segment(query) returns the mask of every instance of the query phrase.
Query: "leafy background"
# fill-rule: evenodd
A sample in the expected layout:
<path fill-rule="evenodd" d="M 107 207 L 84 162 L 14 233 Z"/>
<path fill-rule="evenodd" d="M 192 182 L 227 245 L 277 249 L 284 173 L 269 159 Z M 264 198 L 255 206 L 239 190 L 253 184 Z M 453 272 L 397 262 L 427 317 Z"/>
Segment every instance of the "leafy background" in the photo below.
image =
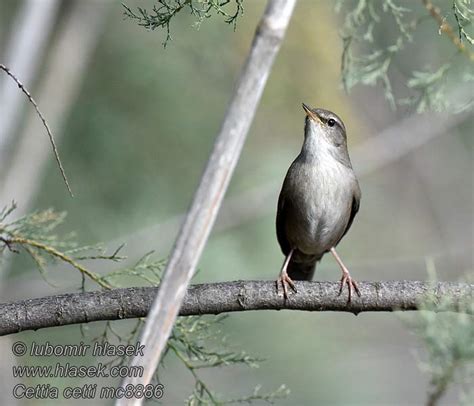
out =
<path fill-rule="evenodd" d="M 104 242 L 112 248 L 126 241 L 124 252 L 132 262 L 153 248 L 156 258 L 166 258 L 177 231 L 175 217 L 185 212 L 200 176 L 265 3 L 248 1 L 235 31 L 218 18 L 203 22 L 196 31 L 194 17 L 182 12 L 171 22 L 172 41 L 163 49 L 164 31 L 148 32 L 123 16 L 122 5 L 111 1 L 96 50 L 85 71 L 83 85 L 63 128 L 60 152 L 76 197 L 71 200 L 62 184 L 52 157 L 45 173 L 38 177 L 39 192 L 29 207 L 36 210 L 52 207 L 69 214 L 60 232 L 75 231 L 81 244 Z M 302 102 L 331 109 L 343 117 L 348 133 L 350 149 L 416 113 L 416 105 L 392 108 L 386 100 L 386 89 L 379 79 L 374 87 L 356 86 L 346 95 L 341 84 L 341 56 L 343 52 L 344 16 L 361 2 L 345 2 L 337 14 L 332 1 L 299 1 L 270 78 L 226 199 L 236 198 L 238 210 L 219 218 L 221 226 L 214 232 L 201 260 L 194 282 L 275 278 L 283 259 L 275 238 L 274 223 L 277 191 L 288 167 L 298 153 L 304 136 Z M 419 361 L 426 356 L 421 343 L 396 314 L 363 314 L 356 317 L 340 313 L 268 312 L 235 313 L 220 325 L 230 342 L 265 360 L 258 369 L 238 368 L 202 371 L 215 390 L 234 396 L 260 384 L 268 391 L 286 383 L 292 393 L 278 404 L 420 404 L 425 400 L 430 376 L 418 369 Z M 360 212 L 339 251 L 357 280 L 427 279 L 427 262 L 433 263 L 440 280 L 454 280 L 473 269 L 473 168 L 472 115 L 446 133 L 377 171 L 360 178 L 363 195 Z M 396 2 L 411 10 L 407 15 L 423 16 L 413 41 L 397 54 L 388 73 L 397 100 L 414 95 L 405 85 L 417 70 L 435 71 L 457 52 L 450 40 L 439 33 L 436 24 L 419 1 Z M 47 279 L 58 286 L 47 285 L 29 258 L 14 258 L 1 296 L 4 301 L 77 290 L 81 278 L 64 266 L 52 268 Z M 164 404 L 181 403 L 192 390 L 192 376 L 170 355 L 160 377 L 165 387 Z M 78 326 L 22 333 L 15 337 L 30 342 L 74 343 L 81 339 Z M 373 27 L 373 48 L 383 48 L 395 42 L 401 34 L 389 11 L 379 9 L 380 23 Z M 0 62 L 18 5 L 15 0 L 0 0 Z M 338 266 L 328 256 L 318 265 L 317 280 L 338 280 Z M 272 189 L 275 198 L 254 201 L 245 193 L 260 189 Z M 452 386 L 443 400 L 448 405 L 459 399 L 459 386 Z M 447 89 L 473 86 L 455 75 Z M 128 7 L 150 7 L 154 2 L 129 0 Z M 88 338 L 100 333 L 104 325 L 89 325 Z M 63 1 L 58 22 L 74 3 Z M 11 380 L 10 359 L 0 373 Z M 49 100 L 38 100 L 47 118 Z M 48 70 L 48 54 L 42 67 L 43 76 Z M 356 172 L 363 163 L 352 158 Z"/>

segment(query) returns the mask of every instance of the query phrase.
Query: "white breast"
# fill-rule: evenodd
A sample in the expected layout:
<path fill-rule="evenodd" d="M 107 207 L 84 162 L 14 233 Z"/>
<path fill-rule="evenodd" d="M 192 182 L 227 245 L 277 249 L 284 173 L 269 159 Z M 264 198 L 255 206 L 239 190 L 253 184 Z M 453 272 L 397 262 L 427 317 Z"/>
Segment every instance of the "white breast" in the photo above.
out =
<path fill-rule="evenodd" d="M 349 219 L 353 196 L 353 188 L 356 180 L 352 170 L 336 160 L 325 145 L 319 145 L 318 157 L 302 157 L 296 160 L 292 169 L 295 173 L 290 178 L 293 199 L 294 209 L 288 219 L 287 235 L 291 244 L 303 252 L 310 255 L 321 255 L 335 245 L 343 235 Z"/>

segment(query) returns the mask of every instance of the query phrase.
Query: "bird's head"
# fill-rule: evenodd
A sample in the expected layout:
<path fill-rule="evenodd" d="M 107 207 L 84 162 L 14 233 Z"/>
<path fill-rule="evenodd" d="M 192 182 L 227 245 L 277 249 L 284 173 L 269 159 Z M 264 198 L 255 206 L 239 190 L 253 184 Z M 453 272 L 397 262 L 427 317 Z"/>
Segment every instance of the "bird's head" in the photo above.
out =
<path fill-rule="evenodd" d="M 344 124 L 338 115 L 332 112 L 321 108 L 312 108 L 304 103 L 302 103 L 303 108 L 306 113 L 305 130 L 305 138 L 310 137 L 317 137 L 319 142 L 324 141 L 337 148 L 346 146 L 346 130 Z"/>

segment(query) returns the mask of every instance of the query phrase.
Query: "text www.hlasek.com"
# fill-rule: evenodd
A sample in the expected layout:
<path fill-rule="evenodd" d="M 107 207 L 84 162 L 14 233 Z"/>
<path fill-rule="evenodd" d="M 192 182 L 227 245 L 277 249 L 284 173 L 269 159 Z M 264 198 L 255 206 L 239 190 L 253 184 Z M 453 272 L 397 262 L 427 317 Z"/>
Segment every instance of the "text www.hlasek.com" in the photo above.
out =
<path fill-rule="evenodd" d="M 144 370 L 142 366 L 111 366 L 100 363 L 96 366 L 76 366 L 68 363 L 62 364 L 58 363 L 54 366 L 13 366 L 12 369 L 13 376 L 16 378 L 30 378 L 35 377 L 44 378 L 48 377 L 71 378 L 106 378 L 111 377 L 115 378 L 136 377 L 142 377 Z"/>

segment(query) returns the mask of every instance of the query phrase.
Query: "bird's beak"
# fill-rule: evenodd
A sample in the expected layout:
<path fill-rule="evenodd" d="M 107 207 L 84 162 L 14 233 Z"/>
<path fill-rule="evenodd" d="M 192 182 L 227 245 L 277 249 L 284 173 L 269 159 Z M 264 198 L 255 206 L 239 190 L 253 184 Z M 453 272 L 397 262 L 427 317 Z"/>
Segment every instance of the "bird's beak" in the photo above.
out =
<path fill-rule="evenodd" d="M 317 122 L 321 123 L 321 119 L 319 117 L 316 113 L 312 111 L 310 107 L 304 103 L 302 103 L 303 108 L 305 111 L 308 117 Z"/>

